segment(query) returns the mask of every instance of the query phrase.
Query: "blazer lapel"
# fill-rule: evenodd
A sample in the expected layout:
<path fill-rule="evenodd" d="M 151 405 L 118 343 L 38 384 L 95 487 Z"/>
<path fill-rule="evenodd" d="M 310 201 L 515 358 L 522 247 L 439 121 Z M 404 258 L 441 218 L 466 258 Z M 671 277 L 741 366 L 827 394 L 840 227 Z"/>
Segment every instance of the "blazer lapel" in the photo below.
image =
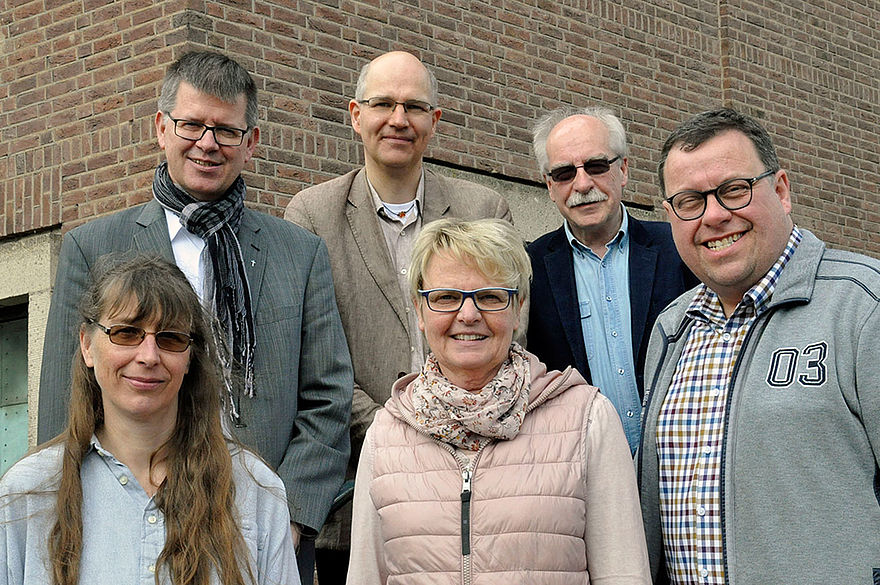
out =
<path fill-rule="evenodd" d="M 574 267 L 570 245 L 566 242 L 564 229 L 560 228 L 557 233 L 557 237 L 548 246 L 548 253 L 544 259 L 547 274 L 552 276 L 548 279 L 552 296 L 559 313 L 559 319 L 566 339 L 575 358 L 575 364 L 578 370 L 587 376 L 588 368 L 580 316 L 580 312 L 574 275 Z"/>
<path fill-rule="evenodd" d="M 266 244 L 261 229 L 253 220 L 256 211 L 246 208 L 242 217 L 241 223 L 237 234 L 244 264 L 248 279 L 253 313 L 256 314 L 261 296 L 261 289 L 267 262 Z"/>
<path fill-rule="evenodd" d="M 385 244 L 385 237 L 379 222 L 366 179 L 366 172 L 362 169 L 354 178 L 349 192 L 346 217 L 359 252 L 368 270 L 405 328 L 408 329 L 404 303 L 390 255 Z"/>
<path fill-rule="evenodd" d="M 426 169 L 425 171 L 424 200 L 424 208 L 422 211 L 422 220 L 423 226 L 428 223 L 443 217 L 449 212 L 450 206 L 449 198 L 446 192 L 441 188 L 441 184 L 434 173 Z"/>
<path fill-rule="evenodd" d="M 631 326 L 634 363 L 638 363 L 638 353 L 641 346 L 651 301 L 658 259 L 658 253 L 652 245 L 647 232 L 638 221 L 630 216 L 629 221 L 630 248 L 629 253 L 629 290 L 631 310 Z"/>
<path fill-rule="evenodd" d="M 135 222 L 141 229 L 135 229 L 133 237 L 133 244 L 136 251 L 158 253 L 165 259 L 171 262 L 175 262 L 174 254 L 171 245 L 165 211 L 155 199 L 147 203 L 142 209 Z"/>

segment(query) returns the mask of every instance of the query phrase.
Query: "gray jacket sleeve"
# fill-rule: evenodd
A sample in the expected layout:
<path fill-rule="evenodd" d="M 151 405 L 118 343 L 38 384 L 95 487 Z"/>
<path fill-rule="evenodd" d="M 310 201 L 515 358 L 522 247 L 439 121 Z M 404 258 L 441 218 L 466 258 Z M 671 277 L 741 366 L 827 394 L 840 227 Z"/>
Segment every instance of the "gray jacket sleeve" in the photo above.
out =
<path fill-rule="evenodd" d="M 79 314 L 77 307 L 90 279 L 88 261 L 73 231 L 66 234 L 63 239 L 45 334 L 40 381 L 38 412 L 38 441 L 42 443 L 50 439 L 62 431 L 67 422 L 67 409 L 70 391 L 72 358 L 79 347 L 78 338 Z"/>

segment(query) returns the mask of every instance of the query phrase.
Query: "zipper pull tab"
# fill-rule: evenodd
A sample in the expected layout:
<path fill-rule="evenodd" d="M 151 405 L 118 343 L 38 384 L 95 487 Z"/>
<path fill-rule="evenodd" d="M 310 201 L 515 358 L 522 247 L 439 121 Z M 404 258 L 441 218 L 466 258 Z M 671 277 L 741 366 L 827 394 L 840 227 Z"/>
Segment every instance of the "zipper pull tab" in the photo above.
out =
<path fill-rule="evenodd" d="M 461 511 L 461 523 L 462 555 L 466 556 L 470 555 L 470 514 L 471 492 L 471 473 L 469 469 L 464 469 L 462 472 Z"/>

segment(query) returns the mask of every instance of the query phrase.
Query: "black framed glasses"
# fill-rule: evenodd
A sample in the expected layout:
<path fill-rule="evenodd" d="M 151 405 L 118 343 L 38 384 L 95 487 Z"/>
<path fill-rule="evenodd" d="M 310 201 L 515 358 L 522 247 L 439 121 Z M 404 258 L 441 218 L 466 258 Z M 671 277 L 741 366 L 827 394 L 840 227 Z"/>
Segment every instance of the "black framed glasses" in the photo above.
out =
<path fill-rule="evenodd" d="M 250 128 L 243 129 L 231 127 L 219 126 L 211 126 L 190 120 L 173 118 L 170 113 L 165 113 L 174 124 L 174 131 L 177 136 L 186 140 L 195 142 L 201 140 L 207 131 L 211 131 L 217 144 L 223 146 L 238 146 L 242 144 L 244 137 Z"/>
<path fill-rule="evenodd" d="M 191 345 L 192 339 L 189 334 L 178 331 L 168 330 L 153 332 L 147 331 L 142 328 L 126 324 L 117 324 L 107 327 L 92 319 L 88 319 L 89 323 L 94 325 L 107 334 L 112 344 L 123 346 L 139 346 L 148 334 L 155 335 L 156 345 L 161 349 L 172 352 L 183 352 Z"/>
<path fill-rule="evenodd" d="M 376 112 L 391 115 L 398 105 L 402 106 L 406 114 L 424 115 L 429 113 L 436 108 L 429 103 L 419 100 L 408 100 L 401 102 L 393 100 L 387 97 L 375 97 L 367 99 L 357 100 L 357 103 L 365 105 Z"/>
<path fill-rule="evenodd" d="M 610 169 L 612 164 L 621 158 L 619 155 L 609 159 L 593 159 L 585 161 L 580 165 L 567 165 L 551 169 L 548 174 L 555 183 L 566 183 L 572 180 L 576 177 L 578 168 L 583 168 L 588 175 L 595 176 L 601 175 L 607 173 Z"/>
<path fill-rule="evenodd" d="M 471 298 L 478 310 L 487 312 L 502 311 L 510 306 L 512 296 L 518 294 L 518 289 L 510 288 L 491 287 L 466 291 L 458 289 L 446 288 L 440 288 L 417 291 L 425 298 L 429 309 L 436 312 L 456 312 L 460 310 L 467 298 Z"/>
<path fill-rule="evenodd" d="M 698 219 L 704 215 L 707 205 L 707 199 L 709 195 L 714 195 L 719 204 L 728 211 L 733 211 L 741 209 L 749 205 L 753 196 L 753 185 L 760 180 L 775 174 L 778 170 L 769 170 L 753 178 L 735 178 L 724 182 L 715 188 L 703 191 L 689 190 L 681 191 L 665 199 L 677 217 L 684 221 L 690 221 Z"/>

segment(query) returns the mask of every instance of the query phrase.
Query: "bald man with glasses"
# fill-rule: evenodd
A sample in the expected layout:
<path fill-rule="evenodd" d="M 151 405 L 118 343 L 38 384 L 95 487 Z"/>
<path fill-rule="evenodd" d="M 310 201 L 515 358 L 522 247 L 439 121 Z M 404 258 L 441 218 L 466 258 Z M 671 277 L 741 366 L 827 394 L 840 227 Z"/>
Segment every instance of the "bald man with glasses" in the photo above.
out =
<path fill-rule="evenodd" d="M 471 182 L 446 177 L 423 167 L 423 156 L 441 118 L 436 77 L 411 53 L 397 51 L 380 55 L 362 68 L 349 109 L 352 127 L 362 141 L 365 166 L 296 194 L 286 209 L 285 218 L 321 236 L 328 245 L 337 300 L 353 361 L 355 378 L 351 428 L 352 454 L 347 477 L 354 479 L 361 444 L 375 413 L 390 396 L 391 385 L 400 376 L 421 368 L 425 358 L 425 349 L 409 293 L 407 272 L 412 246 L 423 225 L 436 219 L 454 217 L 465 219 L 498 218 L 512 221 L 507 201 L 492 189 Z M 330 518 L 318 540 L 318 574 L 322 585 L 344 584 L 350 546 L 351 506 L 347 506 Z"/>
<path fill-rule="evenodd" d="M 610 399 L 620 416 L 632 453 L 638 447 L 643 383 L 642 369 L 650 329 L 660 311 L 671 301 L 698 282 L 681 261 L 675 249 L 668 223 L 641 221 L 629 215 L 621 200 L 628 177 L 627 147 L 624 126 L 609 108 L 592 107 L 579 110 L 558 108 L 537 121 L 533 129 L 533 149 L 550 195 L 563 217 L 563 226 L 539 238 L 527 247 L 534 271 L 526 346 L 551 368 L 575 367 Z"/>

